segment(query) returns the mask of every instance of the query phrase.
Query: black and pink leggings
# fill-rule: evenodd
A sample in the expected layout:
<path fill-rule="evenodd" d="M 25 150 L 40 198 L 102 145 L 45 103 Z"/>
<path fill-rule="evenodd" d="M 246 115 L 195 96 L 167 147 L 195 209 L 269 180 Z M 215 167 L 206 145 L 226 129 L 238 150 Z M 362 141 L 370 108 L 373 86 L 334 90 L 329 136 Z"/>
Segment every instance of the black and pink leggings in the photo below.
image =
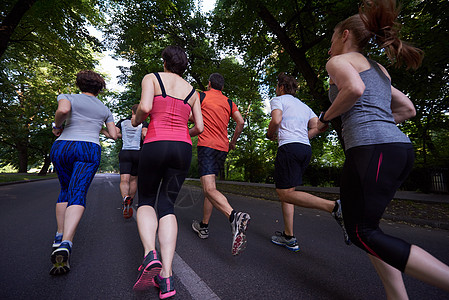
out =
<path fill-rule="evenodd" d="M 412 168 L 414 160 L 414 153 L 412 145 L 407 143 L 390 143 L 355 147 L 347 150 L 343 170 L 340 190 L 343 215 L 346 229 L 352 242 L 360 248 L 403 272 L 409 257 L 411 245 L 401 239 L 387 235 L 379 227 L 379 222 L 387 206 L 393 198 L 396 191 L 408 175 Z"/>
<path fill-rule="evenodd" d="M 186 142 L 174 141 L 156 141 L 144 144 L 141 150 L 139 162 L 138 177 L 138 193 L 139 199 L 138 206 L 148 205 L 154 207 L 157 199 L 157 213 L 159 219 L 169 214 L 174 214 L 174 205 L 179 192 L 188 172 L 190 166 L 192 154 L 192 146 Z"/>

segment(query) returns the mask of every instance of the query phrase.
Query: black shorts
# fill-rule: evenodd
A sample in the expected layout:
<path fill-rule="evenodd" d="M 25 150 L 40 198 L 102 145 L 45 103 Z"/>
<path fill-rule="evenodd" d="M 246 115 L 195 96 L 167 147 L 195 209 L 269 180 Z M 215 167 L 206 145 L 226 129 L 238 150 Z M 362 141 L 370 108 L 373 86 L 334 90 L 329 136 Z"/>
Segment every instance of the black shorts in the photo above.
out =
<path fill-rule="evenodd" d="M 311 146 L 300 143 L 289 143 L 279 147 L 277 153 L 275 163 L 275 172 L 274 176 L 275 182 L 275 187 L 278 189 L 287 189 L 298 186 L 302 184 L 302 177 L 310 161 L 312 153 Z"/>
<path fill-rule="evenodd" d="M 192 155 L 192 147 L 189 143 L 178 141 L 156 141 L 144 144 L 142 148 L 141 159 L 139 167 L 138 190 L 139 207 L 146 205 L 155 207 L 157 199 L 157 205 L 156 210 L 159 219 L 169 214 L 174 214 L 174 207 L 178 194 L 187 175 L 190 166 Z"/>
<path fill-rule="evenodd" d="M 199 176 L 201 177 L 207 175 L 214 174 L 217 176 L 219 175 L 220 171 L 224 169 L 224 164 L 227 156 L 227 152 L 218 150 L 211 148 L 202 146 L 198 146 L 197 149 L 198 154 Z"/>
<path fill-rule="evenodd" d="M 137 176 L 138 172 L 139 160 L 140 154 L 140 150 L 121 150 L 119 154 L 120 172 L 120 174 L 129 174 L 133 176 Z"/>

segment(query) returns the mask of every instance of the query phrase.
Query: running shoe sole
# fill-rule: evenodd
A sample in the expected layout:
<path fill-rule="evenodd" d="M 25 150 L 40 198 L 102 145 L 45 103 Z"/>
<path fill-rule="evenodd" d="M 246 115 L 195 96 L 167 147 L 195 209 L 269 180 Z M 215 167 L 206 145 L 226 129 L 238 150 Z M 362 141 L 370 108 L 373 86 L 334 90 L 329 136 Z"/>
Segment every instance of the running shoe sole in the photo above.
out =
<path fill-rule="evenodd" d="M 159 274 L 162 267 L 161 262 L 157 260 L 153 260 L 148 264 L 140 275 L 139 275 L 138 279 L 133 288 L 133 290 L 140 291 L 148 289 L 148 288 L 156 285 L 154 279 L 155 276 Z"/>
<path fill-rule="evenodd" d="M 128 197 L 126 197 L 126 198 L 123 202 L 123 215 L 125 219 L 131 218 L 133 214 L 132 202 L 132 198 Z"/>
<path fill-rule="evenodd" d="M 50 271 L 50 275 L 62 275 L 68 273 L 70 270 L 69 259 L 70 253 L 64 249 L 60 251 L 54 251 L 51 256 L 51 262 L 53 263 L 53 267 Z"/>
<path fill-rule="evenodd" d="M 249 215 L 245 213 L 245 215 L 238 229 L 238 231 L 233 240 L 232 248 L 231 252 L 234 256 L 239 254 L 245 250 L 246 248 L 247 242 L 246 231 L 249 225 L 250 221 L 250 217 Z"/>
<path fill-rule="evenodd" d="M 298 245 L 293 247 L 292 247 L 287 244 L 283 243 L 281 243 L 271 240 L 271 242 L 277 245 L 282 246 L 294 252 L 298 252 L 300 249 Z"/>
<path fill-rule="evenodd" d="M 339 209 L 335 212 L 333 212 L 331 213 L 334 218 L 339 225 L 342 229 L 344 236 L 344 240 L 347 245 L 351 245 L 352 243 L 350 240 L 349 236 L 345 228 L 344 222 L 344 218 L 341 209 L 341 201 L 339 200 L 337 200 L 338 206 L 339 204 Z"/>

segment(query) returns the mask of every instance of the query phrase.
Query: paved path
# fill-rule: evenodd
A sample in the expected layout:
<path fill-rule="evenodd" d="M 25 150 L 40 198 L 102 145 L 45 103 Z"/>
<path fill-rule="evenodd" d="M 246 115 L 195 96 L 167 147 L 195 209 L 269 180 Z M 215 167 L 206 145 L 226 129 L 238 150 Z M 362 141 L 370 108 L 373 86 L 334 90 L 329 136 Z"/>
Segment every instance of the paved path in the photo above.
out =
<path fill-rule="evenodd" d="M 398 199 L 411 200 L 425 202 L 445 203 L 449 203 L 449 194 L 422 193 L 418 192 L 410 191 L 397 191 L 394 198 Z M 321 187 L 305 186 L 301 186 L 297 188 L 297 190 L 306 191 L 311 191 L 338 194 L 340 190 L 339 187 Z M 239 185 L 259 186 L 264 187 L 275 188 L 274 184 L 249 183 L 247 182 L 222 181 L 216 181 L 223 183 L 229 183 Z M 200 180 L 198 179 L 189 179 L 192 180 Z"/>
<path fill-rule="evenodd" d="M 297 209 L 295 215 L 295 231 L 302 251 L 295 253 L 270 243 L 270 237 L 275 230 L 281 230 L 282 215 L 278 202 L 227 194 L 229 201 L 236 209 L 250 212 L 252 219 L 248 234 L 248 247 L 245 252 L 234 258 L 230 253 L 231 241 L 229 223 L 222 215 L 214 211 L 212 218 L 209 239 L 201 241 L 191 229 L 191 220 L 200 217 L 203 197 L 201 190 L 197 187 L 184 185 L 178 199 L 176 209 L 179 231 L 174 267 L 177 299 L 375 299 L 385 299 L 382 286 L 365 254 L 356 247 L 345 245 L 340 230 L 331 216 L 316 210 Z M 143 293 L 134 293 L 132 289 L 143 252 L 134 219 L 124 220 L 120 214 L 119 175 L 102 174 L 96 176 L 88 193 L 87 209 L 76 234 L 71 262 L 72 270 L 67 276 L 53 277 L 47 274 L 51 266 L 49 259 L 51 242 L 55 232 L 54 206 L 59 190 L 58 180 L 48 180 L 0 187 L 2 198 L 0 202 L 0 277 L 0 299 L 158 299 L 157 290 L 153 288 Z M 421 246 L 449 265 L 449 231 L 420 228 L 389 222 L 382 222 L 383 231 L 396 235 Z M 449 299 L 449 294 L 404 275 L 410 299 Z"/>

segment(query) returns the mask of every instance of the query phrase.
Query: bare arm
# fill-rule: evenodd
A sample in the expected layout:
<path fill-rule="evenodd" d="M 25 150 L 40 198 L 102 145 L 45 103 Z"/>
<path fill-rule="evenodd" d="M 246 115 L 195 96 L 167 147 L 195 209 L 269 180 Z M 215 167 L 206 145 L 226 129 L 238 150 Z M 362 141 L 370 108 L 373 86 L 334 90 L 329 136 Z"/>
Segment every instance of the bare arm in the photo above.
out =
<path fill-rule="evenodd" d="M 142 89 L 141 98 L 136 114 L 134 121 L 132 121 L 132 126 L 136 127 L 144 121 L 148 116 L 152 108 L 154 96 L 154 87 L 152 78 L 153 74 L 148 74 L 143 78 L 142 83 Z"/>
<path fill-rule="evenodd" d="M 195 99 L 192 108 L 192 115 L 194 123 L 193 127 L 189 129 L 189 135 L 192 137 L 198 135 L 203 132 L 204 128 L 203 119 L 201 111 L 201 106 L 197 92 L 194 97 L 195 97 Z"/>
<path fill-rule="evenodd" d="M 327 71 L 331 79 L 337 87 L 339 91 L 338 95 L 330 107 L 325 113 L 324 120 L 329 121 L 350 110 L 362 95 L 365 89 L 365 85 L 360 77 L 359 73 L 349 61 L 345 57 L 335 56 L 329 60 L 326 66 Z M 321 130 L 327 125 L 319 121 L 318 128 Z"/>
<path fill-rule="evenodd" d="M 59 129 L 54 129 L 53 127 L 52 131 L 55 136 L 61 136 L 59 135 L 63 132 L 62 126 L 64 122 L 67 118 L 71 110 L 71 104 L 69 100 L 65 99 L 60 99 L 58 102 L 58 107 L 55 114 L 55 126 L 58 127 L 62 127 Z"/>
<path fill-rule="evenodd" d="M 104 128 L 103 127 L 100 131 L 100 133 L 106 136 L 107 138 L 111 138 L 111 136 L 109 134 L 108 130 Z"/>
<path fill-rule="evenodd" d="M 108 138 L 111 138 L 112 140 L 112 136 L 109 133 L 108 129 L 106 128 L 102 128 L 100 132 L 100 133 L 104 135 Z M 117 127 L 116 126 L 117 138 L 121 138 L 122 137 L 120 129 Z"/>
<path fill-rule="evenodd" d="M 117 138 L 117 129 L 119 129 L 115 126 L 114 122 L 109 122 L 105 124 L 107 129 L 108 135 L 105 134 L 106 137 L 116 140 Z"/>
<path fill-rule="evenodd" d="M 277 134 L 280 124 L 282 120 L 282 111 L 279 109 L 274 109 L 271 113 L 272 120 L 271 118 L 266 135 L 267 138 L 271 140 L 276 140 Z"/>
<path fill-rule="evenodd" d="M 229 150 L 234 150 L 236 147 L 236 143 L 243 130 L 244 126 L 244 120 L 241 114 L 237 109 L 232 115 L 232 117 L 236 123 L 235 131 L 234 132 L 231 141 L 229 145 Z"/>
<path fill-rule="evenodd" d="M 142 127 L 142 130 L 141 135 L 142 139 L 145 139 L 146 133 L 147 135 L 148 128 L 144 127 Z"/>
<path fill-rule="evenodd" d="M 322 132 L 323 132 L 327 129 L 328 125 L 326 124 L 325 124 L 326 126 L 320 129 L 318 128 L 318 124 L 321 123 L 317 117 L 313 117 L 315 118 L 310 119 L 308 123 L 308 129 L 309 127 L 308 134 L 308 138 L 311 139 Z"/>
<path fill-rule="evenodd" d="M 393 116 L 396 124 L 400 123 L 415 116 L 416 112 L 415 108 L 411 100 L 403 93 L 392 86 L 391 88 L 392 92 L 391 107 Z"/>

